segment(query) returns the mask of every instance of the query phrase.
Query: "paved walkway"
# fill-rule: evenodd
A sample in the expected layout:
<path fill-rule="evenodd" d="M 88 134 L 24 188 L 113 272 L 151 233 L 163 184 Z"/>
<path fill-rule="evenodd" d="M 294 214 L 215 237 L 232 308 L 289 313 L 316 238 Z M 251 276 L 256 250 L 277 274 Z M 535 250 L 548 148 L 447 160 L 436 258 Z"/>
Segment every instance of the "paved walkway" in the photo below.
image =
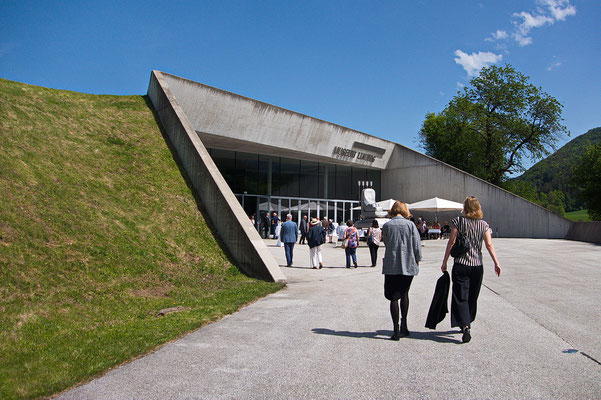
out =
<path fill-rule="evenodd" d="M 152 354 L 115 369 L 102 377 L 62 395 L 61 399 L 204 399 L 222 398 L 265 399 L 368 399 L 540 399 L 563 398 L 570 399 L 601 398 L 601 273 L 601 246 L 561 240 L 493 239 L 504 271 L 500 279 L 494 275 L 490 259 L 486 254 L 484 285 L 480 294 L 478 316 L 472 327 L 473 340 L 462 345 L 460 332 L 451 328 L 448 315 L 435 332 L 423 327 L 435 284 L 446 241 L 426 241 L 424 247 L 424 258 L 410 291 L 409 328 L 413 335 L 396 343 L 387 339 L 392 333 L 387 301 L 383 297 L 381 265 L 370 269 L 368 248 L 362 247 L 358 250 L 359 269 L 344 269 L 344 251 L 328 246 L 324 250 L 324 270 L 309 270 L 308 247 L 296 245 L 294 267 L 282 269 L 290 280 L 287 288 L 254 303 L 236 313 L 164 346 Z M 267 242 L 280 265 L 285 265 L 284 249 Z"/>

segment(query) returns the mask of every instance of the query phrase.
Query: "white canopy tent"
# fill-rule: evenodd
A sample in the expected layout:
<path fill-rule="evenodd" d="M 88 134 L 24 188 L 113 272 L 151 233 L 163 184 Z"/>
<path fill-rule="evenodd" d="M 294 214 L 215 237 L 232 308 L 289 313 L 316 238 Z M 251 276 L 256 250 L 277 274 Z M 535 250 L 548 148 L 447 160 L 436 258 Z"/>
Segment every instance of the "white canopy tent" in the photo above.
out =
<path fill-rule="evenodd" d="M 409 209 L 414 211 L 435 212 L 435 220 L 437 217 L 437 213 L 445 211 L 460 211 L 463 209 L 463 205 L 464 204 L 436 197 L 433 198 L 413 203 L 407 205 Z"/>

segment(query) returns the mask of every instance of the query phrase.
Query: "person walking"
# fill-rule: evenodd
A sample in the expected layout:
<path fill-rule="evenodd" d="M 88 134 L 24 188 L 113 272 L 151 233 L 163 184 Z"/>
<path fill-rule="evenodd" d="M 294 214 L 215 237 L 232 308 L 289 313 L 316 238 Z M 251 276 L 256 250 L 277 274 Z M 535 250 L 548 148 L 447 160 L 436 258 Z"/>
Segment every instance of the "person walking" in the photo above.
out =
<path fill-rule="evenodd" d="M 298 228 L 296 223 L 292 219 L 292 214 L 287 214 L 285 222 L 281 225 L 281 229 L 280 234 L 281 240 L 284 244 L 285 253 L 287 262 L 287 267 L 291 267 L 293 260 L 293 252 L 294 246 L 298 237 Z"/>
<path fill-rule="evenodd" d="M 330 226 L 331 230 L 330 239 L 330 243 L 334 243 L 334 247 L 336 247 L 336 243 L 338 239 L 338 224 L 336 221 L 332 220 L 330 220 Z M 336 240 L 333 239 L 336 238 Z"/>
<path fill-rule="evenodd" d="M 300 222 L 300 239 L 299 244 L 305 244 L 307 232 L 308 232 L 308 228 L 307 215 L 303 215 L 303 216 Z"/>
<path fill-rule="evenodd" d="M 384 295 L 390 302 L 390 311 L 393 323 L 393 334 L 390 340 L 398 340 L 402 337 L 410 335 L 407 324 L 409 301 L 408 293 L 414 276 L 419 273 L 419 264 L 422 256 L 420 234 L 415 224 L 408 219 L 410 213 L 405 202 L 396 201 L 391 208 L 389 215 L 392 219 L 382 226 L 382 240 L 385 244 L 385 253 L 382 272 L 385 276 L 384 285 Z M 400 328 L 399 324 L 399 310 L 401 315 Z"/>
<path fill-rule="evenodd" d="M 379 226 L 378 220 L 373 219 L 372 225 L 368 231 L 367 243 L 370 251 L 371 259 L 371 267 L 376 267 L 377 261 L 377 254 L 382 236 L 382 232 Z"/>
<path fill-rule="evenodd" d="M 310 265 L 312 269 L 319 269 L 323 268 L 321 249 L 322 249 L 322 244 L 325 243 L 326 231 L 323 229 L 321 221 L 317 220 L 317 218 L 312 218 L 309 230 L 307 234 L 307 242 L 310 249 Z"/>
<path fill-rule="evenodd" d="M 273 212 L 273 216 L 271 218 L 271 232 L 273 236 L 273 239 L 277 239 L 277 234 L 276 230 L 279 225 L 279 220 L 277 212 Z"/>
<path fill-rule="evenodd" d="M 469 248 L 466 253 L 455 258 L 452 271 L 451 327 L 460 327 L 462 334 L 462 343 L 468 343 L 471 339 L 471 323 L 475 320 L 477 308 L 477 302 L 483 278 L 482 244 L 483 241 L 494 263 L 494 271 L 498 277 L 501 273 L 501 268 L 492 243 L 489 225 L 483 219 L 483 213 L 478 198 L 469 195 L 463 202 L 463 216 L 457 217 L 451 221 L 451 232 L 442 262 L 441 271 L 446 272 L 448 258 L 460 232 L 464 235 Z"/>
<path fill-rule="evenodd" d="M 354 225 L 353 221 L 349 219 L 346 224 L 347 226 L 343 237 L 343 241 L 347 240 L 345 249 L 346 261 L 346 268 L 351 268 L 351 257 L 354 267 L 357 268 L 357 263 L 356 250 L 358 246 L 359 241 L 359 237 L 357 229 Z"/>
<path fill-rule="evenodd" d="M 337 242 L 335 245 L 336 248 L 338 245 L 338 241 L 340 241 L 342 243 L 346 227 L 343 221 L 340 221 L 337 228 Z"/>

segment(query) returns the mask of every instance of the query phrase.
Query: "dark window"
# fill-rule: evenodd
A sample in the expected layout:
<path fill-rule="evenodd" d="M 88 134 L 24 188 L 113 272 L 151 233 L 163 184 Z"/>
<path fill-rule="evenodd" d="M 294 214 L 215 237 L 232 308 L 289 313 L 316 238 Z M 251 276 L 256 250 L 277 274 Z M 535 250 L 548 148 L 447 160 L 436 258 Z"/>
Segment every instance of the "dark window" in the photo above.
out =
<path fill-rule="evenodd" d="M 298 160 L 283 158 L 281 158 L 280 175 L 280 196 L 288 196 L 295 197 L 299 196 L 299 186 L 300 182 L 299 178 L 300 168 L 300 161 Z"/>
<path fill-rule="evenodd" d="M 359 182 L 366 182 L 366 169 L 362 168 L 356 168 L 352 167 L 352 173 L 351 186 L 352 190 L 351 199 L 358 200 L 360 196 L 360 192 L 363 187 L 359 187 Z"/>
<path fill-rule="evenodd" d="M 235 152 L 229 151 L 228 150 L 212 149 L 211 152 L 211 156 L 217 167 L 230 187 L 234 193 L 240 193 L 239 190 L 240 189 L 239 185 L 236 185 L 236 178 L 235 173 L 236 169 L 235 158 Z"/>
<path fill-rule="evenodd" d="M 319 166 L 317 162 L 307 161 L 301 161 L 300 180 L 300 197 L 306 197 L 315 198 L 320 196 L 319 188 L 322 186 L 321 177 L 319 173 Z"/>
<path fill-rule="evenodd" d="M 338 165 L 336 168 L 336 192 L 335 197 L 338 199 L 351 199 L 352 194 L 351 189 L 351 167 Z"/>
<path fill-rule="evenodd" d="M 258 194 L 258 188 L 259 171 L 258 162 L 258 155 L 240 152 L 236 152 L 236 172 L 237 180 L 242 186 L 240 193 L 246 192 L 249 194 Z"/>
<path fill-rule="evenodd" d="M 380 180 L 381 172 L 378 170 L 369 170 L 369 168 L 366 172 L 366 179 L 371 182 L 372 182 L 372 186 L 376 193 L 376 197 L 377 201 L 384 200 L 386 199 L 381 199 L 380 195 L 381 193 L 381 184 Z"/>

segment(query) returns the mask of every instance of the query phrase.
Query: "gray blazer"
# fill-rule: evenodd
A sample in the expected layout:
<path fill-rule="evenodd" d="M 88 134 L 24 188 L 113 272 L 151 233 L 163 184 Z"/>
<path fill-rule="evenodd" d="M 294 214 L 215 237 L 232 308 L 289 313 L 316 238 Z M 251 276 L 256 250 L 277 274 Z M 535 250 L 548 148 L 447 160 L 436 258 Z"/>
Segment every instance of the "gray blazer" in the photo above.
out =
<path fill-rule="evenodd" d="M 382 240 L 385 244 L 385 256 L 384 256 L 382 273 L 389 275 L 405 275 L 414 276 L 418 274 L 419 270 L 418 264 L 422 257 L 420 235 L 414 223 L 401 216 L 396 216 L 382 226 Z"/>

